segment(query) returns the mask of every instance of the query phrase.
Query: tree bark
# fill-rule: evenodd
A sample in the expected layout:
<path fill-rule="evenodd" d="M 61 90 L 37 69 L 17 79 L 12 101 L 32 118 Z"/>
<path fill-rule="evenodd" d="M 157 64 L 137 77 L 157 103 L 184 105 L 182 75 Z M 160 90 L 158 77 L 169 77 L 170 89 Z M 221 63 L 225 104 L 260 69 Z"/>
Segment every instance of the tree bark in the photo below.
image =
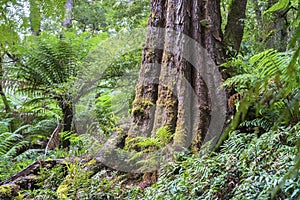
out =
<path fill-rule="evenodd" d="M 4 92 L 3 87 L 4 80 L 3 79 L 3 74 L 2 59 L 3 61 L 2 57 L 3 57 L 1 54 L 0 59 L 0 93 L 4 106 L 5 111 L 6 113 L 10 113 L 11 111 L 11 109 L 7 98 Z"/>
<path fill-rule="evenodd" d="M 73 114 L 73 110 L 72 103 L 65 100 L 60 100 L 60 102 L 59 103 L 62 111 L 63 117 L 62 122 L 63 132 L 68 132 L 72 131 Z M 67 138 L 63 140 L 62 143 L 63 148 L 66 148 L 70 146 L 70 142 Z"/>
<path fill-rule="evenodd" d="M 142 65 L 140 71 L 138 82 L 136 88 L 136 94 L 135 99 L 133 103 L 131 127 L 129 131 L 129 137 L 134 137 L 139 136 L 150 137 L 153 125 L 154 114 L 155 108 L 152 106 L 155 105 L 158 98 L 158 82 L 160 71 L 160 63 L 161 65 L 163 50 L 155 48 L 156 41 L 160 41 L 163 46 L 164 40 L 164 34 L 158 29 L 152 27 L 165 27 L 166 19 L 166 0 L 153 0 L 151 14 L 148 21 L 148 26 L 152 28 L 148 29 L 146 44 L 147 42 L 147 47 L 144 49 L 142 57 Z"/>
<path fill-rule="evenodd" d="M 228 16 L 228 20 L 225 28 L 224 39 L 224 43 L 227 48 L 232 47 L 228 50 L 234 55 L 238 53 L 240 49 L 240 47 L 244 33 L 244 21 L 246 17 L 246 12 L 247 0 L 233 0 L 231 3 L 229 10 Z"/>
<path fill-rule="evenodd" d="M 219 79 L 216 74 L 210 72 L 210 78 L 202 78 L 207 75 L 205 71 L 196 69 L 189 61 L 199 57 L 205 62 L 200 64 L 202 68 L 212 64 L 218 65 L 222 63 L 223 54 L 221 25 L 220 0 L 207 1 L 203 0 L 183 1 L 185 0 L 173 0 L 161 1 L 153 0 L 151 15 L 148 22 L 148 27 L 147 46 L 153 47 L 151 49 L 147 47 L 144 50 L 142 66 L 140 72 L 132 114 L 132 123 L 128 135 L 130 137 L 142 136 L 144 137 L 155 136 L 160 127 L 168 126 L 173 134 L 173 146 L 177 148 L 190 146 L 191 140 L 193 140 L 193 146 L 199 148 L 203 142 L 209 128 L 212 110 L 211 105 L 211 99 L 213 94 L 209 92 L 212 88 L 214 79 Z M 210 58 L 206 58 L 207 54 L 201 55 L 195 55 L 193 43 L 201 44 Z M 155 49 L 151 43 L 156 39 L 164 45 L 157 45 L 162 47 L 163 51 Z M 190 45 L 190 41 L 186 36 L 194 40 Z M 157 29 L 154 27 L 161 27 L 164 29 Z M 211 59 L 213 63 L 207 64 Z"/>

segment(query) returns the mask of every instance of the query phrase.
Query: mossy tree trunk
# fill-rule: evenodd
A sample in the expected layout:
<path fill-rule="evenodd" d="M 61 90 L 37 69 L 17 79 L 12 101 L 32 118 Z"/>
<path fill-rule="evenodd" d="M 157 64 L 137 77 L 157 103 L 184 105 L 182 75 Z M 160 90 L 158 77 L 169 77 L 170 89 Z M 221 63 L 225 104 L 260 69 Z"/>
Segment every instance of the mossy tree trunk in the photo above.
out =
<path fill-rule="evenodd" d="M 210 123 L 210 116 L 211 110 L 209 90 L 199 71 L 187 61 L 180 52 L 170 52 L 170 49 L 174 48 L 174 44 L 178 45 L 178 49 L 184 48 L 185 40 L 183 35 L 187 35 L 207 50 L 208 54 L 216 65 L 221 64 L 223 55 L 222 42 L 220 5 L 220 0 L 207 1 L 203 0 L 194 0 L 190 1 L 180 0 L 172 0 L 164 1 L 152 0 L 152 9 L 148 24 L 147 46 L 144 50 L 138 84 L 136 88 L 136 95 L 132 111 L 132 123 L 128 134 L 129 138 L 139 136 L 147 137 L 155 135 L 159 128 L 168 126 L 174 135 L 173 140 L 173 146 L 184 146 L 192 140 L 193 147 L 198 147 L 202 144 Z M 158 41 L 164 45 L 157 45 L 164 48 L 163 50 L 157 49 L 150 43 Z M 175 31 L 182 34 L 174 35 L 171 31 Z M 193 129 L 197 133 L 190 133 Z M 193 122 L 192 118 L 199 119 Z M 159 27 L 163 29 L 157 29 L 153 27 Z M 192 55 L 196 57 L 204 55 Z M 190 113 L 196 113 L 197 117 Z M 194 134 L 194 138 L 188 137 Z M 197 97 L 193 98 L 192 93 Z"/>
<path fill-rule="evenodd" d="M 142 65 L 140 71 L 138 83 L 136 87 L 136 92 L 135 101 L 133 102 L 132 117 L 132 121 L 130 131 L 129 129 L 130 136 L 135 137 L 137 136 L 150 137 L 153 126 L 153 120 L 155 111 L 152 107 L 158 99 L 158 81 L 160 73 L 160 65 L 162 61 L 163 50 L 155 48 L 155 43 L 159 38 L 162 34 L 159 29 L 148 28 L 147 39 L 146 43 L 148 47 L 144 49 L 142 57 Z M 151 14 L 148 21 L 148 27 L 165 27 L 166 21 L 166 10 L 167 0 L 153 0 Z"/>

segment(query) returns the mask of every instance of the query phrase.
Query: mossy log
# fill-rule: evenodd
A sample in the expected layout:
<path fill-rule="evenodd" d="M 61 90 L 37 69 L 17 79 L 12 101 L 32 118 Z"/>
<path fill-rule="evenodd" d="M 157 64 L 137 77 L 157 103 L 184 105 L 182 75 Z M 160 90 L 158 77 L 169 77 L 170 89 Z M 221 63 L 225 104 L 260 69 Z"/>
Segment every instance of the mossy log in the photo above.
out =
<path fill-rule="evenodd" d="M 7 179 L 1 182 L 0 181 L 0 186 L 6 185 L 9 184 L 14 184 L 20 186 L 20 189 L 24 190 L 28 189 L 32 189 L 32 188 L 35 184 L 35 180 L 41 168 L 45 168 L 50 169 L 57 165 L 65 165 L 76 162 L 80 161 L 81 164 L 85 165 L 83 169 L 87 171 L 91 171 L 91 174 L 94 174 L 104 167 L 104 165 L 96 160 L 93 165 L 88 165 L 88 163 L 93 159 L 89 158 L 74 157 L 72 158 L 64 159 L 42 160 L 35 161 L 26 168 Z"/>
<path fill-rule="evenodd" d="M 63 159 L 57 159 L 53 160 L 39 160 L 34 162 L 26 168 L 21 171 L 17 173 L 11 177 L 1 182 L 0 185 L 11 184 L 11 183 L 16 184 L 22 182 L 23 182 L 23 178 L 26 177 L 31 174 L 34 175 L 36 175 L 41 167 L 50 168 L 54 167 L 57 164 L 64 164 L 65 160 Z"/>

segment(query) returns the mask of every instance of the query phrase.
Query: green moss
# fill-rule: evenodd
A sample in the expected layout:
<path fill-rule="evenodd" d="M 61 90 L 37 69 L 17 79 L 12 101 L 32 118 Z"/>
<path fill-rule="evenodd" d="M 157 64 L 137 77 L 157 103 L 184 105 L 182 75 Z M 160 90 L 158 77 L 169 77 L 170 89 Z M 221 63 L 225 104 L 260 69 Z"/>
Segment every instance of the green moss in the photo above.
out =
<path fill-rule="evenodd" d="M 134 116 L 136 116 L 144 114 L 145 110 L 139 106 L 135 107 L 134 107 L 132 112 Z"/>
<path fill-rule="evenodd" d="M 133 107 L 132 112 L 134 116 L 137 116 L 145 114 L 145 110 L 150 108 L 153 104 L 151 101 L 144 99 L 138 99 L 140 100 L 135 100 L 133 104 Z"/>
<path fill-rule="evenodd" d="M 134 106 L 149 107 L 151 107 L 153 104 L 154 103 L 149 100 L 145 99 L 137 99 L 139 100 L 135 100 L 133 103 Z"/>
<path fill-rule="evenodd" d="M 191 147 L 191 152 L 195 154 L 199 153 L 199 152 L 201 148 L 201 146 L 203 142 L 203 140 L 201 136 L 202 135 L 201 132 L 198 132 L 197 134 L 193 139 Z"/>
<path fill-rule="evenodd" d="M 118 133 L 119 134 L 124 134 L 124 129 L 123 129 L 119 127 L 115 127 L 114 129 L 113 127 L 113 131 Z"/>
<path fill-rule="evenodd" d="M 152 50 L 148 50 L 146 53 L 146 58 L 150 59 L 148 60 L 154 59 L 155 55 L 155 52 Z"/>
<path fill-rule="evenodd" d="M 85 166 L 90 167 L 91 167 L 97 164 L 96 160 L 94 159 L 91 160 L 85 164 Z"/>
<path fill-rule="evenodd" d="M 19 196 L 18 192 L 19 190 L 19 186 L 14 184 L 6 184 L 8 185 L 4 185 L 0 186 L 0 199 L 14 199 Z"/>
<path fill-rule="evenodd" d="M 11 189 L 9 185 L 3 185 L 5 186 L 0 186 L 0 193 L 1 197 L 3 195 L 11 195 Z"/>
<path fill-rule="evenodd" d="M 67 179 L 63 181 L 62 184 L 58 187 L 57 192 L 57 193 L 61 199 L 67 199 L 69 189 L 68 184 L 68 183 Z"/>
<path fill-rule="evenodd" d="M 152 13 L 151 16 L 152 19 L 155 19 L 156 17 L 155 13 Z"/>
<path fill-rule="evenodd" d="M 179 148 L 186 147 L 187 134 L 186 131 L 182 130 L 176 130 L 176 132 L 174 134 L 174 146 L 175 148 Z"/>
<path fill-rule="evenodd" d="M 126 139 L 126 145 L 124 149 L 127 150 L 135 149 L 136 150 L 138 149 L 137 142 L 138 144 L 138 140 L 137 137 L 132 137 L 128 136 Z"/>
<path fill-rule="evenodd" d="M 18 196 L 14 197 L 13 200 L 23 200 L 24 199 L 24 195 L 20 193 L 18 193 Z"/>

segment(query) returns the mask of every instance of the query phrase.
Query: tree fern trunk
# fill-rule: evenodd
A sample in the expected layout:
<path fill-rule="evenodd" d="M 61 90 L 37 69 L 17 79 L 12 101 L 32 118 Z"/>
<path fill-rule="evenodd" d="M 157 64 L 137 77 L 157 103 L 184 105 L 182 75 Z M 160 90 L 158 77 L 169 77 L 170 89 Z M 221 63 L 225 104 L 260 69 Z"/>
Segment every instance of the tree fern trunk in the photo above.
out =
<path fill-rule="evenodd" d="M 63 132 L 68 132 L 72 131 L 73 113 L 73 108 L 71 103 L 67 101 L 63 100 L 61 101 L 60 102 L 60 106 L 62 111 L 63 117 L 62 122 L 63 128 Z M 69 147 L 70 143 L 69 139 L 65 139 L 62 141 L 62 145 L 64 149 L 65 148 Z"/>

